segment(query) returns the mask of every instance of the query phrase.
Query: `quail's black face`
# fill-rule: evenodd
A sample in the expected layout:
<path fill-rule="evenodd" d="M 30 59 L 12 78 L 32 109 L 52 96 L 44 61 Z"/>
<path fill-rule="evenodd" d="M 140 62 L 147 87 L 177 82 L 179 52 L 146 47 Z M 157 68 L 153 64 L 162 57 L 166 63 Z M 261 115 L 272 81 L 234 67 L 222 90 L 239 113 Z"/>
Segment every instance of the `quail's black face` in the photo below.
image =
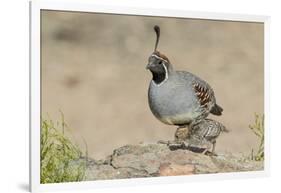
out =
<path fill-rule="evenodd" d="M 146 67 L 147 70 L 148 68 L 151 72 L 153 76 L 153 81 L 157 84 L 158 84 L 165 80 L 168 76 L 169 62 L 168 58 L 166 58 L 163 54 L 162 56 L 159 52 L 155 52 L 149 57 L 148 64 Z"/>
<path fill-rule="evenodd" d="M 146 67 L 146 69 L 149 69 L 152 73 L 156 73 L 159 74 L 164 73 L 165 75 L 166 69 L 165 71 L 165 67 L 167 68 L 164 60 L 160 58 L 156 57 L 153 55 L 152 55 L 149 57 L 148 64 Z"/>

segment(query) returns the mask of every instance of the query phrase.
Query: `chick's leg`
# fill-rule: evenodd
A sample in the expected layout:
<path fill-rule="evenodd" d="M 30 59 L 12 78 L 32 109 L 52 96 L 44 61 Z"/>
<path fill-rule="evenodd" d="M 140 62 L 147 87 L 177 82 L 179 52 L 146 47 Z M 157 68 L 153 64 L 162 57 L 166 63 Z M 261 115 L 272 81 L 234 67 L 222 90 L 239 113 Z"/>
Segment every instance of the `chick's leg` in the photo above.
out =
<path fill-rule="evenodd" d="M 215 154 L 216 140 L 212 143 L 212 149 L 211 153 L 214 154 Z"/>

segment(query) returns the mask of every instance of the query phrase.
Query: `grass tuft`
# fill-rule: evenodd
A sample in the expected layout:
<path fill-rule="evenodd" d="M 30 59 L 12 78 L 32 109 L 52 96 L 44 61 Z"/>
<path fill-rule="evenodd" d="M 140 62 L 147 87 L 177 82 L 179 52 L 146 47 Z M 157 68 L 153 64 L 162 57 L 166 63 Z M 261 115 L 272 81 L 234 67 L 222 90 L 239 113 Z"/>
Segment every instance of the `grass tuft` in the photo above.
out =
<path fill-rule="evenodd" d="M 253 149 L 252 152 L 251 159 L 254 160 L 259 161 L 263 161 L 264 159 L 264 115 L 255 114 L 255 123 L 253 125 L 249 125 L 249 127 L 258 138 L 259 138 L 260 142 L 258 148 L 256 152 Z"/>
<path fill-rule="evenodd" d="M 77 145 L 73 144 L 69 138 L 65 136 L 65 130 L 66 124 L 64 121 L 63 113 L 62 116 L 62 120 L 55 124 L 52 120 L 48 119 L 42 119 L 41 128 L 40 151 L 41 169 L 40 176 L 40 180 L 41 184 L 50 183 L 71 182 L 83 180 L 85 174 L 86 166 L 86 160 L 81 159 L 82 155 L 81 151 Z"/>

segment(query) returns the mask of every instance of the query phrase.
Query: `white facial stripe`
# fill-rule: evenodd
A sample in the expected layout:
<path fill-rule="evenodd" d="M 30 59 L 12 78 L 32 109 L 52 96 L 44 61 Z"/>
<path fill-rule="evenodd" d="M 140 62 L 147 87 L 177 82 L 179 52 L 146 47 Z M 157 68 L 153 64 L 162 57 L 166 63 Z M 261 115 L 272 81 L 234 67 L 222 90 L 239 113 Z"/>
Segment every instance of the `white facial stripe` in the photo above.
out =
<path fill-rule="evenodd" d="M 166 65 L 163 63 L 161 63 L 163 66 L 165 70 L 165 80 L 163 82 L 168 79 L 168 71 Z"/>
<path fill-rule="evenodd" d="M 168 61 L 154 54 L 150 55 L 159 59 L 163 60 L 168 63 Z"/>

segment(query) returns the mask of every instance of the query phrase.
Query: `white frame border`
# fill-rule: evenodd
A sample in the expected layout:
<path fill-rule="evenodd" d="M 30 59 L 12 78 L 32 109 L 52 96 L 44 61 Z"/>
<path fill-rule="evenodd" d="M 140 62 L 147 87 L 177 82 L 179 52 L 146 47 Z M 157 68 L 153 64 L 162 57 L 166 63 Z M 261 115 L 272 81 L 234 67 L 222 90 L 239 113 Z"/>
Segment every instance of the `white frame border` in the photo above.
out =
<path fill-rule="evenodd" d="M 234 14 L 199 12 L 180 10 L 173 10 L 115 6 L 108 6 L 89 3 L 65 2 L 32 1 L 30 4 L 30 147 L 30 172 L 29 179 L 31 192 L 39 192 L 55 190 L 69 190 L 87 188 L 119 187 L 154 184 L 159 184 L 180 183 L 196 181 L 235 179 L 260 177 L 269 176 L 270 173 L 269 168 L 270 156 L 269 141 L 270 130 L 269 119 L 269 69 L 269 34 L 270 16 Z M 64 11 L 90 12 L 120 14 L 134 15 L 172 17 L 217 20 L 249 22 L 259 22 L 264 23 L 264 100 L 265 122 L 265 152 L 264 171 L 239 172 L 233 173 L 205 174 L 190 176 L 157 177 L 153 178 L 144 178 L 92 181 L 52 184 L 40 184 L 40 107 L 40 65 L 40 51 L 41 47 L 40 43 L 40 12 L 42 9 Z"/>

